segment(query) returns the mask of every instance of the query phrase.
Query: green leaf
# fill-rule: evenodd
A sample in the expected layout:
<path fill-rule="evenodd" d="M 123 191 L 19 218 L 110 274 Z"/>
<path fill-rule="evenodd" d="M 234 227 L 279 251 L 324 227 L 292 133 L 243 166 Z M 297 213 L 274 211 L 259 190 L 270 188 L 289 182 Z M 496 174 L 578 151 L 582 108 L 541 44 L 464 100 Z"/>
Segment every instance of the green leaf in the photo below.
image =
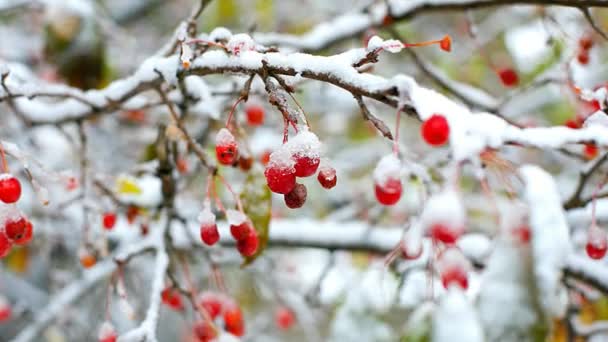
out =
<path fill-rule="evenodd" d="M 247 257 L 241 266 L 243 267 L 254 261 L 257 257 L 263 253 L 267 245 L 269 234 L 269 229 L 271 214 L 271 193 L 266 184 L 265 178 L 260 167 L 256 165 L 248 174 L 245 184 L 240 196 L 241 201 L 245 212 L 251 220 L 258 234 L 259 242 L 259 246 L 257 252 L 252 257 Z"/>

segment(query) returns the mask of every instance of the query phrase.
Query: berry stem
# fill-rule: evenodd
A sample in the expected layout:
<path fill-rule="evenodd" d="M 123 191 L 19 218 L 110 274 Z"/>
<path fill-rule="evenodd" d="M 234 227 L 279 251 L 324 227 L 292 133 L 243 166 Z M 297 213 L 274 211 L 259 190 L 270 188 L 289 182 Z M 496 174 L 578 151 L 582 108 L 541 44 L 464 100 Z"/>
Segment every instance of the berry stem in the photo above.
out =
<path fill-rule="evenodd" d="M 213 179 L 211 190 L 216 203 L 216 205 L 220 211 L 222 211 L 225 215 L 226 211 L 225 208 L 224 208 L 218 195 L 216 185 L 214 180 Z"/>
<path fill-rule="evenodd" d="M 305 111 L 303 108 L 294 96 L 289 92 L 287 92 L 288 94 L 300 110 L 301 110 L 305 120 L 305 122 L 308 128 L 310 129 L 310 124 Z M 297 132 L 297 126 L 296 128 L 294 124 L 294 128 L 296 129 Z"/>
<path fill-rule="evenodd" d="M 285 116 L 284 121 L 283 138 L 283 144 L 287 143 L 288 139 L 288 135 L 289 123 L 288 119 Z"/>
<path fill-rule="evenodd" d="M 179 259 L 181 264 L 186 282 L 188 288 L 187 289 L 189 293 L 192 304 L 195 308 L 198 313 L 213 327 L 217 329 L 211 317 L 207 311 L 203 308 L 197 304 L 196 295 L 197 291 L 192 280 L 188 265 L 183 255 L 179 255 Z"/>
<path fill-rule="evenodd" d="M 230 129 L 230 123 L 233 116 L 233 114 L 237 106 L 244 98 L 243 96 L 242 96 L 237 99 L 237 100 L 233 105 L 230 113 L 226 123 L 226 127 L 229 131 Z"/>
<path fill-rule="evenodd" d="M 3 172 L 5 173 L 9 173 L 9 170 L 8 165 L 6 159 L 4 148 L 2 143 L 0 141 L 0 154 L 2 161 Z"/>
<path fill-rule="evenodd" d="M 442 38 L 442 39 L 427 41 L 426 42 L 410 43 L 402 42 L 403 46 L 407 48 L 414 47 L 420 47 L 432 45 L 437 44 L 441 44 L 442 42 L 445 38 Z"/>
<path fill-rule="evenodd" d="M 396 115 L 395 134 L 394 140 L 393 143 L 393 152 L 398 159 L 399 157 L 398 153 L 399 151 L 399 131 L 401 112 L 401 107 L 398 108 Z"/>
<path fill-rule="evenodd" d="M 229 184 L 229 183 L 225 181 L 225 180 L 222 176 L 218 174 L 217 176 L 220 180 L 222 182 L 232 195 L 236 203 L 238 208 L 241 213 L 245 213 L 244 212 L 240 199 Z"/>
<path fill-rule="evenodd" d="M 597 196 L 600 190 L 605 186 L 608 181 L 608 173 L 598 185 L 594 191 L 592 195 L 592 201 L 591 226 L 595 226 L 596 224 L 596 210 Z"/>

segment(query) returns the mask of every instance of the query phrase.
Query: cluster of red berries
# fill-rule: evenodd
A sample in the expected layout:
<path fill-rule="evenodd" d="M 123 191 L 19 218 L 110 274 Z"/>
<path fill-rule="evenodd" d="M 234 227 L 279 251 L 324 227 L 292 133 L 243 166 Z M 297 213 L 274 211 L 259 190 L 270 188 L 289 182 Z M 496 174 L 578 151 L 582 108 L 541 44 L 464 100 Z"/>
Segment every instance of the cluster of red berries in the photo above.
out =
<path fill-rule="evenodd" d="M 31 222 L 14 207 L 15 204 L 21 196 L 21 184 L 17 178 L 9 174 L 0 174 L 0 201 L 11 206 L 6 209 L 7 214 L 4 219 L 3 225 L 0 229 L 0 258 L 4 257 L 8 255 L 13 245 L 24 245 L 30 242 L 33 237 L 33 226 Z"/>
<path fill-rule="evenodd" d="M 257 252 L 259 245 L 259 239 L 258 234 L 251 221 L 243 212 L 230 209 L 225 212 L 230 226 L 230 231 L 232 236 L 236 241 L 236 247 L 240 254 L 246 257 L 252 256 Z M 216 221 L 216 216 L 211 210 L 209 202 L 206 201 L 203 209 L 199 215 L 200 229 L 200 236 L 203 243 L 211 246 L 218 242 L 220 237 Z"/>
<path fill-rule="evenodd" d="M 319 168 L 320 162 L 320 143 L 315 134 L 307 130 L 302 130 L 295 137 L 270 155 L 269 160 L 264 173 L 266 178 L 267 184 L 271 191 L 279 194 L 283 194 L 287 207 L 293 209 L 302 207 L 306 200 L 307 196 L 307 189 L 305 185 L 296 182 L 297 177 L 308 177 L 313 175 L 320 169 L 317 178 L 322 187 L 326 189 L 330 189 L 334 187 L 337 181 L 336 172 L 331 166 L 325 165 Z"/>
<path fill-rule="evenodd" d="M 577 61 L 582 65 L 586 65 L 588 64 L 590 59 L 589 54 L 590 51 L 594 44 L 592 37 L 588 35 L 589 36 L 580 37 L 578 46 L 579 48 L 577 56 Z"/>
<path fill-rule="evenodd" d="M 212 321 L 216 322 L 221 318 L 225 330 L 234 335 L 240 337 L 244 335 L 245 331 L 245 323 L 241 309 L 235 301 L 222 294 L 208 291 L 200 294 L 197 299 L 197 306 L 206 311 Z M 200 320 L 195 323 L 193 327 L 194 336 L 201 342 L 207 342 L 213 340 L 217 335 L 217 331 L 213 323 L 208 320 Z"/>
<path fill-rule="evenodd" d="M 178 290 L 172 287 L 166 287 L 161 293 L 161 300 L 163 304 L 172 309 L 176 311 L 182 311 L 184 308 L 183 302 L 180 294 Z"/>

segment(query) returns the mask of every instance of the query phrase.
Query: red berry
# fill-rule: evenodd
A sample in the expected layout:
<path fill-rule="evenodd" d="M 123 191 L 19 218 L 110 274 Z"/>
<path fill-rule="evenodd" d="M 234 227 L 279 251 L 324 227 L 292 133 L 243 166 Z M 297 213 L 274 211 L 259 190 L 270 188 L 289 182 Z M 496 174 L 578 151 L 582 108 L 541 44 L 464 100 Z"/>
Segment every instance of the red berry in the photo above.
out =
<path fill-rule="evenodd" d="M 294 164 L 295 172 L 296 177 L 308 177 L 314 174 L 317 170 L 320 163 L 320 158 L 317 156 L 294 155 L 295 165 Z"/>
<path fill-rule="evenodd" d="M 198 301 L 198 305 L 203 307 L 211 317 L 213 320 L 221 313 L 222 309 L 222 300 L 221 296 L 217 294 L 212 292 L 207 291 L 200 294 Z"/>
<path fill-rule="evenodd" d="M 529 226 L 525 225 L 518 227 L 513 230 L 512 233 L 515 240 L 523 244 L 525 244 L 529 243 L 531 236 L 531 232 Z"/>
<path fill-rule="evenodd" d="M 134 205 L 130 205 L 127 209 L 126 214 L 127 222 L 130 224 L 132 224 L 136 219 L 139 214 L 139 210 L 140 211 L 138 207 Z"/>
<path fill-rule="evenodd" d="M 581 51 L 577 56 L 577 58 L 578 62 L 582 65 L 587 65 L 589 62 L 589 55 L 587 51 Z"/>
<path fill-rule="evenodd" d="M 170 308 L 177 311 L 184 309 L 180 293 L 176 289 L 168 287 L 164 289 L 161 293 L 161 298 L 162 302 Z"/>
<path fill-rule="evenodd" d="M 111 212 L 107 212 L 103 214 L 102 222 L 103 220 L 103 227 L 107 230 L 112 230 L 116 224 L 117 218 L 116 214 Z"/>
<path fill-rule="evenodd" d="M 451 50 L 451 37 L 448 35 L 446 35 L 440 42 L 440 48 L 443 50 L 447 52 L 450 52 Z"/>
<path fill-rule="evenodd" d="M 292 311 L 285 307 L 281 307 L 276 311 L 275 316 L 275 321 L 278 328 L 282 330 L 288 330 L 295 322 L 295 316 Z"/>
<path fill-rule="evenodd" d="M 593 143 L 589 143 L 584 145 L 584 156 L 589 160 L 596 158 L 599 152 L 599 151 L 598 147 L 594 144 Z"/>
<path fill-rule="evenodd" d="M 384 205 L 393 205 L 398 202 L 401 196 L 402 192 L 402 182 L 398 179 L 392 178 L 388 178 L 383 185 L 376 183 L 375 186 L 375 192 L 378 202 Z"/>
<path fill-rule="evenodd" d="M 226 331 L 234 335 L 239 337 L 244 335 L 244 329 L 245 327 L 241 310 L 237 305 L 233 303 L 229 303 L 225 309 L 223 315 L 225 326 Z"/>
<path fill-rule="evenodd" d="M 269 163 L 264 173 L 267 181 L 268 186 L 270 190 L 276 193 L 285 194 L 289 193 L 296 185 L 296 180 L 295 169 L 292 167 L 288 168 L 275 165 L 272 165 Z"/>
<path fill-rule="evenodd" d="M 577 129 L 581 128 L 581 123 L 578 117 L 576 118 L 567 120 L 564 124 L 565 126 L 570 128 L 573 129 Z"/>
<path fill-rule="evenodd" d="M 320 170 L 317 178 L 322 187 L 326 189 L 330 189 L 334 187 L 336 185 L 337 181 L 336 171 L 333 167 L 327 166 L 323 166 Z"/>
<path fill-rule="evenodd" d="M 299 208 L 303 206 L 306 200 L 307 196 L 307 189 L 305 185 L 297 183 L 292 191 L 284 195 L 284 199 L 285 203 L 288 208 L 293 209 Z"/>
<path fill-rule="evenodd" d="M 270 159 L 270 156 L 272 152 L 273 151 L 267 150 L 265 151 L 264 151 L 260 157 L 260 162 L 265 166 L 267 165 Z"/>
<path fill-rule="evenodd" d="M 232 165 L 237 160 L 238 154 L 238 146 L 236 140 L 230 131 L 226 128 L 222 128 L 216 135 L 216 153 L 217 159 L 221 164 L 226 165 Z"/>
<path fill-rule="evenodd" d="M 248 171 L 252 168 L 253 164 L 253 158 L 250 156 L 240 156 L 238 160 L 238 162 L 240 169 L 244 171 Z"/>
<path fill-rule="evenodd" d="M 87 269 L 93 267 L 96 263 L 96 256 L 88 251 L 85 250 L 80 253 L 80 262 L 83 267 Z"/>
<path fill-rule="evenodd" d="M 468 280 L 466 271 L 461 267 L 456 266 L 452 266 L 445 269 L 441 274 L 441 278 L 443 286 L 447 289 L 450 285 L 454 284 L 460 286 L 461 288 L 466 290 L 468 287 Z"/>
<path fill-rule="evenodd" d="M 594 43 L 592 37 L 590 36 L 584 36 L 579 39 L 579 47 L 583 50 L 587 51 L 591 49 L 592 48 Z"/>
<path fill-rule="evenodd" d="M 429 144 L 433 146 L 439 146 L 444 144 L 448 141 L 450 130 L 449 125 L 447 121 L 443 115 L 434 114 L 424 122 L 421 127 L 421 134 L 424 140 Z"/>
<path fill-rule="evenodd" d="M 15 219 L 8 219 L 5 223 L 5 233 L 7 238 L 11 240 L 17 240 L 21 239 L 25 235 L 27 223 L 27 220 L 22 217 Z"/>
<path fill-rule="evenodd" d="M 438 223 L 431 226 L 430 233 L 433 240 L 441 242 L 448 245 L 454 244 L 462 234 L 464 232 L 462 228 L 449 227 L 447 224 L 442 223 Z"/>
<path fill-rule="evenodd" d="M 265 112 L 263 107 L 259 105 L 250 105 L 245 109 L 248 123 L 253 126 L 257 126 L 263 124 Z"/>
<path fill-rule="evenodd" d="M 18 179 L 8 174 L 2 174 L 0 177 L 0 201 L 7 203 L 13 203 L 17 202 L 20 197 L 21 193 L 21 185 Z"/>
<path fill-rule="evenodd" d="M 0 233 L 0 258 L 2 258 L 8 255 L 11 249 L 12 244 L 11 242 L 5 234 L 1 230 Z"/>
<path fill-rule="evenodd" d="M 257 251 L 259 245 L 259 241 L 258 236 L 256 231 L 252 229 L 249 234 L 245 239 L 239 240 L 237 242 L 237 249 L 241 255 L 246 257 L 250 257 L 254 255 Z"/>
<path fill-rule="evenodd" d="M 178 171 L 182 174 L 186 174 L 188 172 L 189 168 L 188 160 L 182 157 L 181 157 L 177 159 L 176 163 L 176 167 Z"/>
<path fill-rule="evenodd" d="M 32 240 L 33 234 L 33 226 L 31 222 L 27 220 L 26 219 L 25 227 L 25 231 L 21 238 L 13 240 L 14 243 L 18 245 L 24 245 L 28 243 Z"/>
<path fill-rule="evenodd" d="M 239 224 L 230 225 L 230 228 L 231 234 L 235 240 L 239 241 L 247 239 L 253 229 L 252 225 L 247 221 L 245 221 Z"/>
<path fill-rule="evenodd" d="M 209 322 L 205 320 L 201 320 L 194 323 L 193 330 L 194 335 L 199 342 L 209 342 L 213 340 L 217 337 L 217 332 L 215 327 Z"/>
<path fill-rule="evenodd" d="M 11 318 L 12 313 L 12 309 L 9 302 L 2 296 L 0 296 L 0 323 L 6 321 Z"/>
<path fill-rule="evenodd" d="M 110 322 L 104 322 L 101 326 L 98 333 L 98 341 L 101 342 L 116 342 L 117 338 L 117 334 L 113 326 Z"/>
<path fill-rule="evenodd" d="M 608 249 L 608 240 L 606 234 L 604 230 L 596 226 L 591 226 L 588 232 L 587 238 L 587 242 L 585 248 L 588 256 L 593 259 L 600 259 L 604 257 Z"/>
<path fill-rule="evenodd" d="M 498 69 L 497 73 L 500 79 L 504 86 L 508 87 L 512 87 L 517 85 L 519 81 L 517 73 L 512 69 L 510 68 L 507 68 L 499 70 Z"/>
<path fill-rule="evenodd" d="M 218 229 L 216 224 L 201 224 L 200 231 L 201 240 L 206 244 L 210 246 L 214 245 L 219 239 L 220 238 Z"/>
<path fill-rule="evenodd" d="M 394 18 L 389 14 L 387 14 L 383 17 L 382 24 L 384 26 L 389 26 L 394 22 Z"/>

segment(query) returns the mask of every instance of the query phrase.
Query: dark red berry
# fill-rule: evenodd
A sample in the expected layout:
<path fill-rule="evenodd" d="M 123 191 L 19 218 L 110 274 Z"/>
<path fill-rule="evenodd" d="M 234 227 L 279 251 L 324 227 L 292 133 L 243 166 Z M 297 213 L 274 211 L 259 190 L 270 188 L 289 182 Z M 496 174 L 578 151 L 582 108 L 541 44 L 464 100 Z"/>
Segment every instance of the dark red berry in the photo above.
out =
<path fill-rule="evenodd" d="M 0 233 L 0 258 L 6 257 L 9 253 L 10 252 L 12 243 L 11 242 L 5 234 L 1 230 Z"/>
<path fill-rule="evenodd" d="M 327 166 L 322 166 L 319 171 L 318 176 L 317 178 L 322 187 L 326 189 L 330 189 L 334 187 L 336 185 L 337 181 L 336 171 L 333 167 Z"/>
<path fill-rule="evenodd" d="M 241 255 L 246 257 L 250 257 L 254 255 L 257 251 L 259 243 L 258 235 L 255 230 L 251 230 L 248 236 L 244 239 L 237 241 L 237 249 Z"/>
<path fill-rule="evenodd" d="M 292 167 L 287 168 L 269 164 L 268 165 L 264 173 L 266 178 L 268 186 L 272 192 L 283 194 L 287 194 L 294 188 L 296 184 L 296 180 L 295 169 Z"/>
<path fill-rule="evenodd" d="M 239 224 L 231 225 L 230 226 L 230 230 L 231 234 L 235 240 L 240 241 L 248 238 L 248 237 L 253 229 L 252 225 L 247 221 L 245 221 Z"/>
<path fill-rule="evenodd" d="M 27 221 L 24 217 L 20 217 L 16 219 L 8 219 L 5 223 L 5 233 L 7 238 L 11 240 L 18 240 L 22 238 L 25 234 L 26 230 Z"/>
<path fill-rule="evenodd" d="M 291 310 L 285 307 L 281 307 L 276 311 L 275 316 L 275 321 L 278 328 L 282 330 L 288 330 L 295 322 L 295 316 Z"/>
<path fill-rule="evenodd" d="M 293 159 L 296 161 L 294 166 L 295 170 L 295 175 L 298 177 L 308 177 L 316 173 L 317 170 L 320 163 L 320 158 L 317 156 L 294 155 Z"/>
<path fill-rule="evenodd" d="M 375 183 L 375 192 L 378 202 L 384 205 L 393 205 L 398 202 L 401 196 L 402 192 L 402 184 L 400 180 L 395 178 L 389 178 L 382 184 Z"/>
<path fill-rule="evenodd" d="M 293 209 L 299 208 L 303 206 L 306 200 L 307 196 L 307 189 L 305 185 L 297 183 L 290 193 L 284 195 L 284 199 L 285 203 L 288 208 Z"/>
<path fill-rule="evenodd" d="M 218 162 L 224 165 L 230 165 L 234 164 L 238 157 L 238 148 L 237 141 L 229 130 L 223 127 L 218 133 L 216 137 L 216 154 Z"/>
<path fill-rule="evenodd" d="M 578 62 L 582 65 L 587 65 L 589 62 L 589 53 L 586 51 L 582 51 L 578 53 L 577 58 Z"/>
<path fill-rule="evenodd" d="M 107 230 L 112 230 L 116 224 L 117 218 L 116 214 L 111 212 L 107 212 L 103 214 L 102 222 L 103 220 L 103 227 Z"/>
<path fill-rule="evenodd" d="M 202 241 L 206 244 L 210 246 L 211 246 L 218 242 L 220 237 L 218 229 L 216 224 L 201 224 L 200 231 L 200 236 Z"/>
<path fill-rule="evenodd" d="M 246 114 L 248 123 L 253 126 L 257 126 L 263 124 L 265 112 L 263 107 L 259 105 L 249 105 L 246 109 Z"/>
<path fill-rule="evenodd" d="M 594 43 L 592 37 L 587 35 L 588 36 L 581 37 L 579 40 L 579 47 L 583 50 L 587 51 L 591 49 L 592 48 Z"/>
<path fill-rule="evenodd" d="M 21 193 L 21 185 L 18 179 L 11 175 L 7 174 L 2 174 L 0 177 L 0 201 L 7 203 L 14 203 L 18 201 L 20 197 Z"/>
<path fill-rule="evenodd" d="M 467 272 L 461 267 L 456 266 L 452 266 L 445 269 L 441 274 L 441 278 L 443 286 L 447 289 L 450 285 L 454 284 L 466 290 L 468 287 L 468 281 Z"/>
<path fill-rule="evenodd" d="M 497 73 L 500 79 L 504 86 L 508 87 L 512 87 L 517 85 L 519 81 L 518 75 L 517 74 L 513 69 L 509 68 L 505 68 L 505 69 L 498 70 Z"/>
<path fill-rule="evenodd" d="M 179 311 L 184 308 L 181 296 L 178 290 L 173 288 L 167 287 L 161 293 L 161 298 L 162 302 L 170 308 L 174 310 Z"/>
<path fill-rule="evenodd" d="M 240 156 L 238 161 L 240 169 L 244 171 L 248 171 L 252 168 L 253 164 L 253 158 L 250 156 Z"/>
<path fill-rule="evenodd" d="M 440 146 L 444 144 L 448 141 L 450 130 L 449 125 L 446 119 L 443 115 L 434 114 L 424 122 L 421 127 L 421 134 L 424 140 L 429 144 L 433 146 Z"/>

